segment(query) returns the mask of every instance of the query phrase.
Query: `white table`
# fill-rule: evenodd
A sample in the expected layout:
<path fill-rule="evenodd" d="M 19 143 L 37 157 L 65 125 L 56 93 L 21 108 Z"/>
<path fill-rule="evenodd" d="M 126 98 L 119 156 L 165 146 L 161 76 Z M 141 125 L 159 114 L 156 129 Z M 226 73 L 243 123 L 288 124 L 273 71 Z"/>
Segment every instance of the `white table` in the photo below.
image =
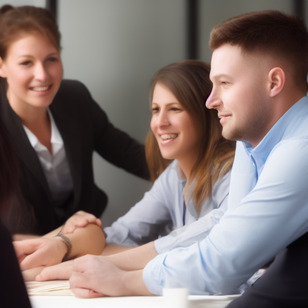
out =
<path fill-rule="evenodd" d="M 165 308 L 164 296 L 129 297 L 108 297 L 104 298 L 82 299 L 77 298 L 73 296 L 30 296 L 31 303 L 33 308 L 99 308 L 149 308 Z M 228 303 L 232 301 L 235 297 L 231 296 L 189 296 L 188 308 L 221 308 L 226 307 Z M 169 306 L 168 308 L 174 308 Z"/>
<path fill-rule="evenodd" d="M 113 297 L 106 297 L 87 299 L 75 298 L 70 290 L 68 281 L 55 281 L 42 283 L 33 282 L 27 283 L 28 290 L 30 295 L 30 300 L 33 308 L 99 308 L 159 308 L 223 308 L 227 306 L 227 304 L 237 297 L 237 295 L 221 296 L 188 296 L 188 302 L 187 299 L 187 292 L 185 295 L 185 299 L 172 306 L 177 298 L 171 297 L 171 301 L 167 296 L 149 296 Z"/>

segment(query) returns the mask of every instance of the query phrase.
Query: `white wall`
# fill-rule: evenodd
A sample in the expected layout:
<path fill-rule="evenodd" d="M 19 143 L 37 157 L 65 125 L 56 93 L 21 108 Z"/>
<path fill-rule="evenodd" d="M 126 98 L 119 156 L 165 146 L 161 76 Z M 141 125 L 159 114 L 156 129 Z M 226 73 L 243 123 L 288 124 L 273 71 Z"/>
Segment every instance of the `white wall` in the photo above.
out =
<path fill-rule="evenodd" d="M 262 10 L 266 10 L 270 9 L 279 10 L 283 11 L 287 13 L 292 13 L 293 0 L 224 0 L 199 0 L 200 6 L 199 14 L 200 22 L 200 30 L 199 34 L 200 46 L 200 57 L 202 60 L 210 62 L 211 54 L 208 44 L 210 32 L 213 27 L 217 24 L 223 21 L 228 18 L 242 14 L 248 12 Z"/>
<path fill-rule="evenodd" d="M 0 0 L 0 6 L 7 4 L 13 5 L 14 6 L 31 5 L 43 7 L 47 6 L 46 5 L 46 0 Z"/>

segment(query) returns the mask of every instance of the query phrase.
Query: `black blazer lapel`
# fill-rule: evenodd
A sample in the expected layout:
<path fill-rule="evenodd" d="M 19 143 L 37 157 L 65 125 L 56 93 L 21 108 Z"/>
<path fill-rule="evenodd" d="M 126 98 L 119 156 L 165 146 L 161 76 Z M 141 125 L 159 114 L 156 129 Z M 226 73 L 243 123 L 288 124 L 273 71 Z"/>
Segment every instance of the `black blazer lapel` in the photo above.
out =
<path fill-rule="evenodd" d="M 75 123 L 71 123 L 67 116 L 67 111 L 61 109 L 61 103 L 58 99 L 57 104 L 57 108 L 52 104 L 50 108 L 51 112 L 53 116 L 58 129 L 62 137 L 64 144 L 65 148 L 66 156 L 70 169 L 73 182 L 74 192 L 74 201 L 71 205 L 72 207 L 77 204 L 80 199 L 81 187 L 82 182 L 81 179 L 82 172 L 81 168 L 82 164 L 80 163 L 82 160 L 82 150 L 80 147 L 80 143 L 78 139 L 75 135 L 76 133 L 75 128 L 77 124 Z M 74 208 L 73 208 L 69 209 L 74 211 Z"/>
<path fill-rule="evenodd" d="M 5 94 L 2 94 L 1 107 L 1 114 L 10 135 L 13 147 L 14 147 L 19 158 L 22 162 L 30 171 L 33 175 L 44 188 L 44 189 L 49 196 L 50 194 L 48 186 L 44 173 L 37 155 L 30 143 L 21 122 L 19 118 L 12 109 L 7 100 Z"/>

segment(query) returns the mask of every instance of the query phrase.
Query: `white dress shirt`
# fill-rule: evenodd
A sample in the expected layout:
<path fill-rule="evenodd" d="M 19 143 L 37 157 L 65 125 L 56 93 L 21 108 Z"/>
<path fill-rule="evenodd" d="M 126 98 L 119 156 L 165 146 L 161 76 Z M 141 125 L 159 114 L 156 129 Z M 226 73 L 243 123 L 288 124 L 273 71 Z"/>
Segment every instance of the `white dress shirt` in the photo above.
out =
<path fill-rule="evenodd" d="M 34 134 L 25 126 L 24 127 L 26 133 L 32 146 L 36 152 L 40 161 L 42 167 L 52 196 L 55 203 L 60 203 L 68 197 L 71 193 L 73 189 L 73 183 L 69 167 L 66 156 L 63 140 L 58 130 L 54 120 L 50 111 L 48 109 L 48 114 L 50 119 L 51 125 L 51 139 L 52 153 L 50 153 L 46 147 L 42 144 L 40 142 Z"/>

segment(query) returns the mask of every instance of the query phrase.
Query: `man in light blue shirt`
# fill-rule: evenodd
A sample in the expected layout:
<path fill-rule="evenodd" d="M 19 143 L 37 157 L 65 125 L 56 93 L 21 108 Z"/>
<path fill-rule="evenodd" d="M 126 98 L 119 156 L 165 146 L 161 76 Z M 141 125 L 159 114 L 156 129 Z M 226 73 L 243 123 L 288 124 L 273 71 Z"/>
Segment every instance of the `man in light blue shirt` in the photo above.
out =
<path fill-rule="evenodd" d="M 236 157 L 231 176 L 231 186 L 229 199 L 230 205 L 229 209 L 221 219 L 220 223 L 214 227 L 207 238 L 186 249 L 176 249 L 160 255 L 148 264 L 144 271 L 144 279 L 147 286 L 152 293 L 161 294 L 162 287 L 189 287 L 193 294 L 227 294 L 236 292 L 238 287 L 244 282 L 257 270 L 273 259 L 277 252 L 308 231 L 308 99 L 305 97 L 292 107 L 273 127 L 260 143 L 254 149 L 246 142 L 237 143 Z M 252 181 L 256 183 L 254 187 L 247 187 Z M 252 174 L 253 178 L 249 179 Z"/>
<path fill-rule="evenodd" d="M 302 24 L 277 12 L 253 13 L 218 26 L 212 32 L 210 44 L 213 51 L 211 67 L 212 92 L 206 103 L 207 107 L 216 109 L 221 120 L 224 137 L 238 140 L 232 173 L 229 200 L 229 209 L 207 238 L 186 249 L 179 249 L 160 255 L 145 267 L 143 275 L 146 286 L 153 293 L 160 294 L 163 287 L 188 287 L 193 294 L 221 294 L 232 293 L 257 270 L 272 260 L 279 251 L 308 231 L 308 106 L 306 77 L 307 73 L 307 32 Z M 270 29 L 274 23 L 277 29 Z"/>
<path fill-rule="evenodd" d="M 238 140 L 231 178 L 229 209 L 207 238 L 186 249 L 174 250 L 159 256 L 147 265 L 143 274 L 145 284 L 152 293 L 160 294 L 163 287 L 188 287 L 193 294 L 220 294 L 233 293 L 257 270 L 272 260 L 279 251 L 308 231 L 308 100 L 305 96 L 307 89 L 307 33 L 305 27 L 295 20 L 277 12 L 263 12 L 249 14 L 219 25 L 212 31 L 210 45 L 213 51 L 210 76 L 213 83 L 213 90 L 206 103 L 207 107 L 216 109 L 222 125 L 224 138 Z M 272 29 L 273 23 L 278 28 Z M 192 268 L 187 269 L 190 263 Z"/>
<path fill-rule="evenodd" d="M 280 251 L 308 231 L 308 97 L 307 99 L 308 35 L 305 26 L 301 21 L 276 11 L 248 13 L 216 26 L 211 33 L 210 46 L 213 51 L 210 77 L 213 83 L 213 89 L 206 103 L 207 108 L 216 109 L 221 122 L 223 136 L 227 139 L 238 140 L 234 164 L 232 169 L 228 210 L 217 225 L 215 225 L 207 237 L 188 247 L 178 248 L 162 253 L 149 262 L 144 268 L 128 271 L 118 268 L 111 263 L 104 263 L 104 277 L 100 278 L 99 293 L 109 295 L 111 288 L 117 295 L 134 295 L 161 294 L 164 287 L 182 287 L 189 288 L 191 294 L 228 294 L 238 292 L 239 288 L 259 269 L 271 262 Z"/>

